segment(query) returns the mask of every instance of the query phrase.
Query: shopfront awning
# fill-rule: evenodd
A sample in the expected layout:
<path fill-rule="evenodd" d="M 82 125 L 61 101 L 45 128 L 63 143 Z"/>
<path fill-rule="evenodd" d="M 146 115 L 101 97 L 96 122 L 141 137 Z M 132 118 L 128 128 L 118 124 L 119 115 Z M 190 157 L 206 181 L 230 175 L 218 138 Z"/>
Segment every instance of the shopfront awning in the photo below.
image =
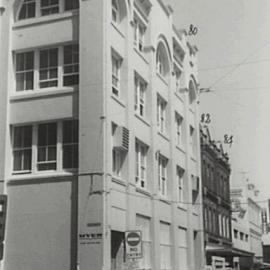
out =
<path fill-rule="evenodd" d="M 243 250 L 237 249 L 232 247 L 217 245 L 207 245 L 206 248 L 206 252 L 215 254 L 215 255 L 219 256 L 223 256 L 240 257 L 253 257 L 254 255 L 254 253 Z"/>

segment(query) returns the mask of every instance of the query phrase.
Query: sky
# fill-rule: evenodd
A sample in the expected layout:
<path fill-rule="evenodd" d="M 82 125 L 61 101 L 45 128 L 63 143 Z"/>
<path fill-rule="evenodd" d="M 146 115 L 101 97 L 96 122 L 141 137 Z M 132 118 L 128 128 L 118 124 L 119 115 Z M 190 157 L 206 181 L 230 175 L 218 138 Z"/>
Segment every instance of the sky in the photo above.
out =
<path fill-rule="evenodd" d="M 270 0 L 166 0 L 174 9 L 173 21 L 176 27 L 188 30 L 191 23 L 199 29 L 197 35 L 189 37 L 190 42 L 198 47 L 199 51 L 198 57 L 199 81 L 201 88 L 210 87 L 214 91 L 200 94 L 200 113 L 210 113 L 211 117 L 210 130 L 213 140 L 223 140 L 225 134 L 233 135 L 233 143 L 231 147 L 225 145 L 225 149 L 229 155 L 232 169 L 231 182 L 232 186 L 241 179 L 247 179 L 255 184 L 260 191 L 259 200 L 270 198 L 270 115 Z"/>

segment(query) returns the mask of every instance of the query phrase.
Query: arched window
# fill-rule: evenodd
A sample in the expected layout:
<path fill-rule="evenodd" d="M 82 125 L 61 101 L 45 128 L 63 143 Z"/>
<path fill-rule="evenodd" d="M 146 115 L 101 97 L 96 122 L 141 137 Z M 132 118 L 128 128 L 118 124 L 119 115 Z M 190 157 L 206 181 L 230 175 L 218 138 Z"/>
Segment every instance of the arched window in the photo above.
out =
<path fill-rule="evenodd" d="M 158 45 L 157 49 L 156 58 L 156 67 L 157 73 L 163 77 L 167 77 L 169 73 L 170 69 L 170 66 L 167 52 L 165 46 L 161 41 Z"/>
<path fill-rule="evenodd" d="M 118 0 L 112 0 L 112 21 L 116 23 L 120 22 L 119 21 L 119 14 L 120 16 L 119 12 L 119 9 Z"/>
<path fill-rule="evenodd" d="M 112 18 L 111 19 L 115 26 L 117 26 L 119 30 L 124 32 L 126 31 L 127 13 L 127 8 L 126 1 L 124 0 L 111 0 L 111 14 Z"/>
<path fill-rule="evenodd" d="M 190 81 L 189 86 L 189 104 L 192 105 L 193 105 L 196 98 L 196 86 L 195 86 L 193 81 Z"/>
<path fill-rule="evenodd" d="M 24 0 L 19 13 L 18 20 L 21 20 L 35 17 L 36 15 L 36 0 Z"/>

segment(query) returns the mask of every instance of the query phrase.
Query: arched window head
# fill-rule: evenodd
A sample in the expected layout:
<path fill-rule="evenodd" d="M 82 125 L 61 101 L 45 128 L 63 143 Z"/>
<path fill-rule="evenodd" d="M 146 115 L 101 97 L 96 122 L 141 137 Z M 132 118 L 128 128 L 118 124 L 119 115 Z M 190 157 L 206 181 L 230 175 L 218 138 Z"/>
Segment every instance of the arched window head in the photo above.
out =
<path fill-rule="evenodd" d="M 170 70 L 170 66 L 168 57 L 165 46 L 162 42 L 160 42 L 157 48 L 156 59 L 156 67 L 157 73 L 163 77 L 167 77 L 169 73 Z"/>
<path fill-rule="evenodd" d="M 29 18 L 34 18 L 36 15 L 36 0 L 24 0 L 19 12 L 18 20 L 21 20 Z"/>
<path fill-rule="evenodd" d="M 120 13 L 119 9 L 118 0 L 112 0 L 112 21 L 116 23 L 120 22 L 119 21 L 119 14 L 120 16 L 119 12 Z"/>
<path fill-rule="evenodd" d="M 192 105 L 193 105 L 196 98 L 196 87 L 193 81 L 190 81 L 189 86 L 189 104 Z"/>
<path fill-rule="evenodd" d="M 127 10 L 126 1 L 124 0 L 111 0 L 111 10 L 112 20 L 115 25 L 120 26 L 120 30 L 124 30 L 124 22 L 126 21 L 127 17 Z"/>

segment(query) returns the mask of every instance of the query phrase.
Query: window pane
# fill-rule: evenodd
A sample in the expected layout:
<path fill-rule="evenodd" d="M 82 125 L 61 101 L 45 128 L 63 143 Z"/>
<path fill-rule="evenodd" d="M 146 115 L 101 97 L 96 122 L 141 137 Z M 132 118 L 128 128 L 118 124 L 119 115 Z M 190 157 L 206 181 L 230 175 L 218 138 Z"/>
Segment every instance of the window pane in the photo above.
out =
<path fill-rule="evenodd" d="M 38 144 L 39 146 L 43 146 L 46 145 L 47 141 L 47 124 L 42 124 L 38 126 Z"/>
<path fill-rule="evenodd" d="M 20 171 L 22 166 L 22 151 L 14 151 L 13 156 L 13 165 L 14 171 Z"/>
<path fill-rule="evenodd" d="M 24 90 L 24 73 L 20 73 L 16 74 L 16 91 L 20 91 Z"/>
<path fill-rule="evenodd" d="M 33 89 L 34 77 L 34 72 L 33 71 L 25 73 L 26 81 L 25 90 L 29 90 Z"/>
<path fill-rule="evenodd" d="M 29 53 L 25 53 L 25 59 L 26 57 L 25 64 L 25 68 L 26 70 L 33 69 L 34 67 L 34 52 L 27 52 Z"/>
<path fill-rule="evenodd" d="M 24 58 L 25 54 L 24 53 L 20 53 L 16 55 L 16 71 L 20 71 L 24 70 Z"/>
<path fill-rule="evenodd" d="M 65 0 L 65 10 L 67 10 L 78 9 L 79 7 L 79 0 Z"/>
<path fill-rule="evenodd" d="M 38 161 L 46 161 L 46 147 L 39 147 L 38 150 Z"/>
<path fill-rule="evenodd" d="M 72 158 L 73 154 L 73 146 L 71 145 L 67 145 L 69 146 L 64 146 L 63 149 L 63 168 L 73 168 Z"/>
<path fill-rule="evenodd" d="M 55 123 L 51 123 L 49 124 L 48 125 L 48 145 L 55 145 L 57 141 L 57 124 Z"/>
<path fill-rule="evenodd" d="M 49 161 L 53 161 L 56 160 L 56 147 L 55 146 L 53 147 L 48 147 L 48 159 Z"/>
<path fill-rule="evenodd" d="M 31 149 L 27 150 L 25 150 L 24 153 L 24 165 L 23 170 L 31 170 L 31 160 L 32 162 L 31 157 Z"/>

